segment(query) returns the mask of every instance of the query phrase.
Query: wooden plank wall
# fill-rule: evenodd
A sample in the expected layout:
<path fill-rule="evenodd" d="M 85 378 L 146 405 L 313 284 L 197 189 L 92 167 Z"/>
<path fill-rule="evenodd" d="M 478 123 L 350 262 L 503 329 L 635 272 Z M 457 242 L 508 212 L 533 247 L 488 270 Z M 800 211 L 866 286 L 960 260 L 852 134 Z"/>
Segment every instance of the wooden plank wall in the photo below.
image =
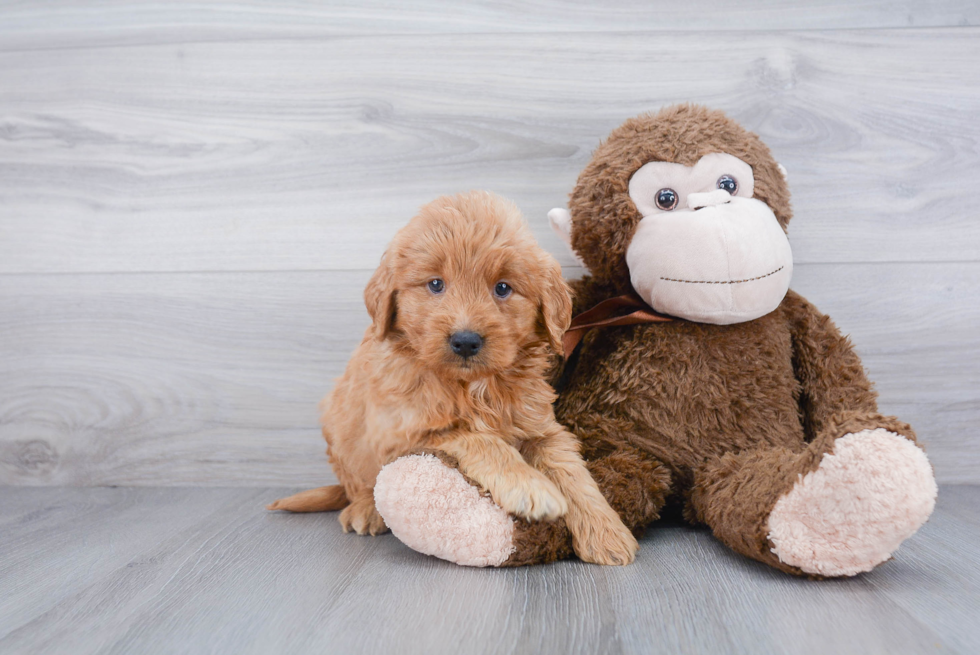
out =
<path fill-rule="evenodd" d="M 388 239 L 419 205 L 441 193 L 488 187 L 520 204 L 542 242 L 569 266 L 572 261 L 546 227 L 546 211 L 562 204 L 596 143 L 626 117 L 678 101 L 701 102 L 724 110 L 761 135 L 788 170 L 796 215 L 790 233 L 798 264 L 794 284 L 851 335 L 880 391 L 883 408 L 912 422 L 924 438 L 941 482 L 980 482 L 980 226 L 975 209 L 980 177 L 980 9 L 976 2 L 720 2 L 587 4 L 486 2 L 349 3 L 259 2 L 131 5 L 109 2 L 0 3 L 0 485 L 314 485 L 330 480 L 316 423 L 316 403 L 340 371 L 367 321 L 360 294 Z"/>

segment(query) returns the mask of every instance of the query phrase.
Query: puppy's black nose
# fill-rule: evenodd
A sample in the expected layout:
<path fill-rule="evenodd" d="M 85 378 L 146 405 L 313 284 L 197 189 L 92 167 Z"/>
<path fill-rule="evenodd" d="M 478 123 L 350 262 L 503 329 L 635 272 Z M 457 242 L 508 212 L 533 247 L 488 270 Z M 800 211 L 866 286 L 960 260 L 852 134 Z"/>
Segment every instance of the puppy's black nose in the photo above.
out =
<path fill-rule="evenodd" d="M 483 338 L 478 334 L 471 331 L 462 331 L 454 333 L 450 337 L 450 345 L 453 351 L 464 358 L 468 358 L 478 353 L 483 344 Z"/>

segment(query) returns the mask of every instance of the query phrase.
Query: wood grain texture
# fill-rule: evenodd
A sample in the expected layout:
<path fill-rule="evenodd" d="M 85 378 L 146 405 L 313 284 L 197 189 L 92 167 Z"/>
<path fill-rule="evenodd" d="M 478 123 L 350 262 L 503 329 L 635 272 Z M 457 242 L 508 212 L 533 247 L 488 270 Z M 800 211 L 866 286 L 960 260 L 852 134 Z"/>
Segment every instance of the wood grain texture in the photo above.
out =
<path fill-rule="evenodd" d="M 9 487 L 1 491 L 0 534 L 0 640 L 16 628 L 33 620 L 37 614 L 50 611 L 70 601 L 73 594 L 123 566 L 137 578 L 141 577 L 139 558 L 149 555 L 160 541 L 173 543 L 173 536 L 203 522 L 216 532 L 224 522 L 239 522 L 245 507 L 238 504 L 243 496 L 250 498 L 249 509 L 255 509 L 256 493 L 248 490 L 216 489 L 203 496 L 195 490 L 142 490 L 133 493 L 123 489 L 94 489 L 80 496 L 52 487 L 29 494 L 19 494 Z"/>
<path fill-rule="evenodd" d="M 0 273 L 363 269 L 375 266 L 380 249 L 420 205 L 442 193 L 485 187 L 513 198 L 525 211 L 542 242 L 561 253 L 543 218 L 549 208 L 563 203 L 595 145 L 626 117 L 678 101 L 702 102 L 725 110 L 763 137 L 789 171 L 797 217 L 792 226 L 795 255 L 801 263 L 884 261 L 979 261 L 980 225 L 975 219 L 980 101 L 980 28 L 794 32 L 694 32 L 545 34 L 445 34 L 295 38 L 289 33 L 247 41 L 230 34 L 200 42 L 113 46 L 110 41 L 73 41 L 73 32 L 39 31 L 30 38 L 51 48 L 22 49 L 8 31 L 0 37 Z"/>
<path fill-rule="evenodd" d="M 396 4 L 381 0 L 345 0 L 318 3 L 299 0 L 272 0 L 240 2 L 134 3 L 123 0 L 101 0 L 79 3 L 63 0 L 40 4 L 8 1 L 0 2 L 0 34 L 21 49 L 56 47 L 64 43 L 137 44 L 197 40 L 275 38 L 303 38 L 358 34 L 400 34 L 566 32 L 793 30 L 915 27 L 980 26 L 980 7 L 968 0 L 911 1 L 873 0 L 852 3 L 845 0 L 812 0 L 788 3 L 777 0 L 746 0 L 736 3 L 719 0 L 695 0 L 683 3 L 624 0 L 600 3 L 536 0 L 530 2 L 427 0 Z"/>
<path fill-rule="evenodd" d="M 724 109 L 762 136 L 789 171 L 796 211 L 790 234 L 798 266 L 794 285 L 852 334 L 882 395 L 882 408 L 915 424 L 943 482 L 980 482 L 980 444 L 973 436 L 980 417 L 980 346 L 975 328 L 980 318 L 980 224 L 974 218 L 980 166 L 980 4 L 964 0 L 853 3 L 840 0 L 650 3 L 474 2 L 265 2 L 132 3 L 115 0 L 32 3 L 0 1 L 0 483 L 24 485 L 314 485 L 329 481 L 315 405 L 342 369 L 366 322 L 360 291 L 389 239 L 419 205 L 442 193 L 487 187 L 517 200 L 542 243 L 569 265 L 573 262 L 545 224 L 546 210 L 562 204 L 597 142 L 626 117 L 676 101 L 697 101 Z"/>
<path fill-rule="evenodd" d="M 261 505 L 285 490 L 4 488 L 0 514 L 0 651 L 7 653 L 268 653 L 379 652 L 420 653 L 781 653 L 972 653 L 980 649 L 980 630 L 973 619 L 980 596 L 980 579 L 974 569 L 980 555 L 980 488 L 943 487 L 934 518 L 899 550 L 895 559 L 858 578 L 817 582 L 791 577 L 731 553 L 704 530 L 665 522 L 646 533 L 636 562 L 628 567 L 601 567 L 570 561 L 532 568 L 492 570 L 462 568 L 412 552 L 390 535 L 368 538 L 342 534 L 335 514 L 289 515 L 263 512 Z"/>
<path fill-rule="evenodd" d="M 326 464 L 316 405 L 342 370 L 368 322 L 361 295 L 370 271 L 257 273 L 36 275 L 0 276 L 0 483 L 35 485 L 319 485 L 333 480 Z M 980 443 L 973 437 L 980 410 L 980 333 L 980 264 L 833 264 L 797 266 L 793 285 L 850 334 L 881 394 L 881 408 L 912 423 L 925 443 L 939 479 L 945 482 L 980 482 Z"/>

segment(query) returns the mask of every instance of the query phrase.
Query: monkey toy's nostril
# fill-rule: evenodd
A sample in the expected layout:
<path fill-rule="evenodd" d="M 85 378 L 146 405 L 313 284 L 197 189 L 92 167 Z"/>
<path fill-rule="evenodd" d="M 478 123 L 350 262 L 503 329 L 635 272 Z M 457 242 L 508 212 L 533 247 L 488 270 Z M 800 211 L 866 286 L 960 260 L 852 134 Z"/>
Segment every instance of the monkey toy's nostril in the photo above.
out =
<path fill-rule="evenodd" d="M 717 189 L 713 191 L 700 193 L 692 193 L 688 195 L 688 207 L 692 210 L 696 210 L 704 208 L 728 203 L 732 201 L 732 195 L 727 191 L 723 189 Z"/>
<path fill-rule="evenodd" d="M 483 344 L 483 338 L 477 333 L 470 331 L 461 331 L 451 335 L 449 341 L 453 351 L 465 359 L 477 354 Z"/>

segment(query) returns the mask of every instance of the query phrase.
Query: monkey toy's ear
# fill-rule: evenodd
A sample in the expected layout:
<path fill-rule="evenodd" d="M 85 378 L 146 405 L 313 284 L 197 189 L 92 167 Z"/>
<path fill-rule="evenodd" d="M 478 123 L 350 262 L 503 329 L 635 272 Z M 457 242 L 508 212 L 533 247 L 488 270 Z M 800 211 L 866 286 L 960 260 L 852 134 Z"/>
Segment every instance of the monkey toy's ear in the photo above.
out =
<path fill-rule="evenodd" d="M 394 326 L 396 311 L 396 290 L 394 284 L 394 275 L 390 267 L 389 257 L 386 253 L 382 258 L 381 264 L 372 276 L 367 285 L 364 292 L 365 305 L 374 324 L 375 335 L 379 339 L 383 339 L 390 333 Z"/>
<path fill-rule="evenodd" d="M 548 213 L 549 223 L 552 229 L 567 246 L 573 257 L 580 266 L 585 267 L 584 262 L 572 248 L 571 243 L 571 216 L 567 209 L 561 208 L 553 208 Z"/>

